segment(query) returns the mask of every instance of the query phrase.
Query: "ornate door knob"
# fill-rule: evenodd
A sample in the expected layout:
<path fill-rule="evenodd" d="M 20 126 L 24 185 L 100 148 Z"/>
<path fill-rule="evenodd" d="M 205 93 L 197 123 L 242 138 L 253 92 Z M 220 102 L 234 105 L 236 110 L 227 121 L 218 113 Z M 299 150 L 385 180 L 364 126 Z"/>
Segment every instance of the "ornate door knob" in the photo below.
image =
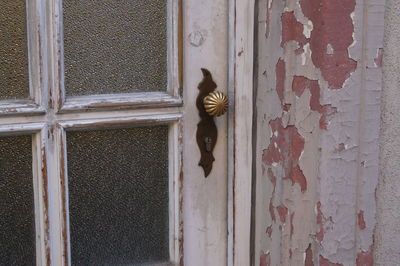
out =
<path fill-rule="evenodd" d="M 211 116 L 220 116 L 226 113 L 226 112 L 228 108 L 228 99 L 225 94 L 219 91 L 214 91 L 212 92 L 211 92 L 205 97 L 203 101 L 205 110 Z"/>

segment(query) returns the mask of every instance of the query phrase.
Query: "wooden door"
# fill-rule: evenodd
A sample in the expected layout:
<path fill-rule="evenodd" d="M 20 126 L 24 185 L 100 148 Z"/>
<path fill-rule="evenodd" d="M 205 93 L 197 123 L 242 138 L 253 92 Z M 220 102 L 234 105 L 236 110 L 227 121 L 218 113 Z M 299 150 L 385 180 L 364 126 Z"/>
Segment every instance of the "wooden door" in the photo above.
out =
<path fill-rule="evenodd" d="M 205 179 L 203 169 L 198 166 L 200 155 L 195 138 L 199 118 L 195 103 L 202 75 L 201 68 L 208 68 L 220 90 L 228 94 L 228 72 L 232 75 L 236 52 L 228 43 L 229 24 L 234 31 L 228 17 L 236 9 L 221 0 L 157 0 L 153 1 L 113 0 L 88 1 L 84 0 L 15 0 L 2 3 L 4 7 L 0 12 L 1 25 L 0 70 L 0 193 L 5 200 L 0 207 L 1 234 L 0 264 L 13 265 L 115 265 L 151 264 L 222 265 L 233 264 L 233 232 L 234 214 L 228 196 L 233 203 L 233 179 L 228 177 L 228 164 L 239 158 L 228 157 L 228 126 L 228 116 L 216 119 L 218 138 L 214 153 L 215 160 L 211 174 Z M 233 100 L 235 93 L 230 89 L 229 97 Z M 231 108 L 230 120 L 234 115 Z M 237 234 L 236 242 L 242 236 Z"/>

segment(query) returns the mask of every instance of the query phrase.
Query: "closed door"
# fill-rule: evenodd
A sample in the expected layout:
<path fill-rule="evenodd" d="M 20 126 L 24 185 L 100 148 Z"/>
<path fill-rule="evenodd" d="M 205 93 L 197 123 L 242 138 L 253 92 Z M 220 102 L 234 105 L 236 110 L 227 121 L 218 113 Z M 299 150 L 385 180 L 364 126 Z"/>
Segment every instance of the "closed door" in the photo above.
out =
<path fill-rule="evenodd" d="M 228 79 L 228 2 L 220 0 L 62 0 L 1 0 L 0 21 L 0 190 L 0 265 L 226 265 L 228 260 L 228 246 L 227 115 L 215 119 L 218 136 L 213 153 L 215 160 L 207 178 L 199 165 L 200 153 L 196 138 L 197 124 L 200 118 L 196 106 L 199 83 L 205 78 L 201 68 L 207 68 L 220 91 L 226 91 Z"/>

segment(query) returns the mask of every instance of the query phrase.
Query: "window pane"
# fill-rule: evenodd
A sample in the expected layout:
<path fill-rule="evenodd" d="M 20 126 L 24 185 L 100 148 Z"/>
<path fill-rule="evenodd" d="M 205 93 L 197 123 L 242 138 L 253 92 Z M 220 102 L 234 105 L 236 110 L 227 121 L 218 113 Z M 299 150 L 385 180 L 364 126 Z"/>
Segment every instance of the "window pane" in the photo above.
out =
<path fill-rule="evenodd" d="M 67 132 L 68 175 L 71 248 L 73 265 L 128 265 L 151 262 L 165 262 L 169 260 L 168 171 L 168 128 L 164 126 L 125 129 L 77 132 Z"/>
<path fill-rule="evenodd" d="M 35 265 L 35 233 L 34 210 L 33 184 L 32 173 L 32 145 L 30 136 L 19 136 L 15 137 L 1 137 L 0 140 L 0 236 L 0 265 Z"/>
<path fill-rule="evenodd" d="M 160 91 L 166 89 L 167 81 L 167 36 L 166 0 L 98 0 L 94 1 L 82 0 L 63 0 L 64 26 L 64 47 L 65 85 L 67 95 L 78 95 L 124 93 L 144 91 Z"/>
<path fill-rule="evenodd" d="M 0 99 L 8 99 L 27 98 L 29 93 L 28 70 L 27 53 L 26 30 L 26 21 L 25 0 L 0 0 L 1 9 L 0 10 Z"/>

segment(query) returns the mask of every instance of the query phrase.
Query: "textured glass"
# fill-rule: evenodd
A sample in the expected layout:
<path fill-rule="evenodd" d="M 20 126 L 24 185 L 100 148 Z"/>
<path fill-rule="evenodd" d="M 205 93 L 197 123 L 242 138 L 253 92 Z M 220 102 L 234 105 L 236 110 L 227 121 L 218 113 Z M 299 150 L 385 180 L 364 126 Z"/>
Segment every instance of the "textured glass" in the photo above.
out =
<path fill-rule="evenodd" d="M 0 265 L 35 265 L 35 233 L 34 210 L 33 184 L 32 173 L 32 145 L 30 136 L 14 136 L 12 137 L 1 137 L 0 140 Z"/>
<path fill-rule="evenodd" d="M 1 9 L 0 10 L 0 99 L 8 99 L 27 98 L 29 93 L 27 52 L 26 29 L 26 21 L 25 0 L 0 0 Z"/>
<path fill-rule="evenodd" d="M 153 262 L 165 262 L 169 261 L 168 170 L 168 128 L 164 126 L 125 129 L 77 132 L 73 131 L 67 133 L 67 145 L 69 186 L 70 229 L 72 261 L 72 265 L 134 265 Z"/>
<path fill-rule="evenodd" d="M 64 28 L 64 45 L 65 85 L 67 95 L 81 95 L 137 92 L 142 91 L 160 91 L 166 89 L 167 79 L 167 65 L 166 4 L 167 0 L 155 0 L 149 1 L 141 0 L 63 0 Z"/>

